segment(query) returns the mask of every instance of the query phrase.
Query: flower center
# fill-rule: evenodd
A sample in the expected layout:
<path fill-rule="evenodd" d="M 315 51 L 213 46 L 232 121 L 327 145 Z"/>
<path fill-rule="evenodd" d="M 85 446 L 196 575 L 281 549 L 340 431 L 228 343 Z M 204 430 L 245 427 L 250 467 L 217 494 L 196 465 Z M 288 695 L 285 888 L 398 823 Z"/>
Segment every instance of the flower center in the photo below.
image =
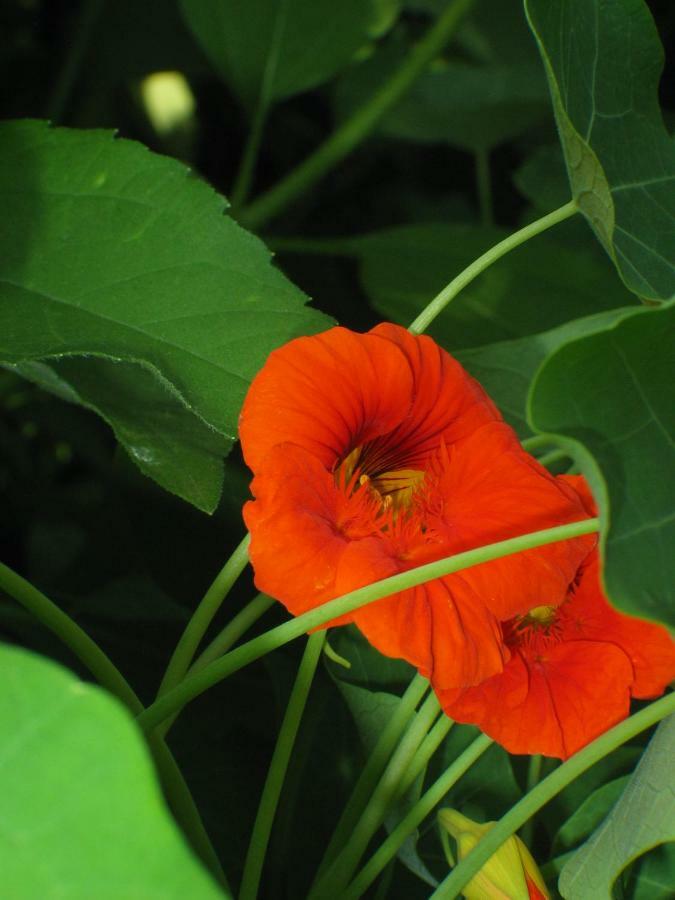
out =
<path fill-rule="evenodd" d="M 517 616 L 505 625 L 505 639 L 507 644 L 513 648 L 525 644 L 547 646 L 558 641 L 560 636 L 559 607 L 543 605 L 531 609 L 525 615 Z"/>
<path fill-rule="evenodd" d="M 421 485 L 425 476 L 424 471 L 410 468 L 388 468 L 384 470 L 378 470 L 376 460 L 370 461 L 363 447 L 356 447 L 335 468 L 335 482 L 350 492 L 355 489 L 357 484 L 368 489 L 380 503 L 383 511 L 391 509 L 395 514 L 409 507 L 415 492 Z"/>

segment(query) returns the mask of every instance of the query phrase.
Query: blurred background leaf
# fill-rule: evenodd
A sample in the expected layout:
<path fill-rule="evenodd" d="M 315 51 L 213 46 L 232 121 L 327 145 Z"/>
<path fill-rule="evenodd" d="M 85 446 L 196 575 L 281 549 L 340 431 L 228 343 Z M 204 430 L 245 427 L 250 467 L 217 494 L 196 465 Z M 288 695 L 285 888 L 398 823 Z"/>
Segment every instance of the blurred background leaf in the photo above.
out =
<path fill-rule="evenodd" d="M 343 0 L 337 5 L 329 0 L 178 0 L 185 20 L 213 65 L 245 106 L 250 109 L 262 100 L 267 104 L 317 86 L 327 80 L 348 63 L 366 39 L 370 30 L 377 27 L 383 3 L 376 0 Z"/>

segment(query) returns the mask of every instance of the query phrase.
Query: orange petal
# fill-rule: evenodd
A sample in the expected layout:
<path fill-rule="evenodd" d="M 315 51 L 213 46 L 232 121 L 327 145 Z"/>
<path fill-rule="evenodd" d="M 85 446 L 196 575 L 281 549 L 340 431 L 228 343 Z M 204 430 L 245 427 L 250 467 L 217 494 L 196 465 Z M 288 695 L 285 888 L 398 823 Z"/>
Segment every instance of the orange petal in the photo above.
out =
<path fill-rule="evenodd" d="M 632 666 L 624 651 L 613 644 L 588 641 L 570 641 L 551 647 L 543 658 L 530 659 L 516 652 L 502 673 L 460 695 L 439 693 L 439 699 L 447 714 L 458 721 L 477 725 L 511 753 L 530 754 L 538 753 L 565 759 L 628 715 Z"/>
<path fill-rule="evenodd" d="M 429 337 L 413 335 L 402 327 L 384 322 L 370 332 L 385 338 L 400 348 L 406 358 L 413 377 L 413 402 L 409 414 L 389 440 L 392 444 L 409 445 L 415 449 L 406 460 L 407 467 L 422 468 L 430 453 L 436 452 L 442 440 L 449 444 L 466 436 L 480 426 L 492 421 L 501 421 L 501 415 L 480 384 L 468 374 L 460 364 Z"/>
<path fill-rule="evenodd" d="M 396 345 L 373 334 L 358 334 L 343 328 L 334 328 L 319 335 L 299 338 L 274 351 L 254 380 L 244 402 L 239 425 L 244 457 L 250 468 L 257 472 L 271 448 L 283 442 L 295 443 L 310 451 L 330 469 L 351 448 L 395 428 L 408 413 L 412 399 L 413 378 L 404 356 Z"/>
<path fill-rule="evenodd" d="M 558 481 L 523 450 L 512 430 L 501 422 L 482 427 L 450 449 L 439 464 L 438 492 L 445 500 L 434 527 L 443 533 L 451 552 L 455 553 L 536 531 L 587 518 L 587 514 L 577 494 L 567 485 Z M 590 535 L 539 547 L 472 567 L 462 575 L 498 619 L 505 620 L 539 605 L 556 605 L 562 602 L 581 562 L 596 544 L 596 535 Z"/>
<path fill-rule="evenodd" d="M 422 674 L 445 686 L 464 686 L 476 684 L 503 668 L 504 658 L 509 655 L 501 639 L 501 630 L 496 620 L 467 584 L 456 576 L 451 579 L 436 579 L 356 610 L 352 615 L 354 622 L 373 645 L 385 655 L 404 659 L 417 667 Z M 410 567 L 395 557 L 388 541 L 372 539 L 351 544 L 340 559 L 340 572 L 336 587 L 341 594 Z"/>
<path fill-rule="evenodd" d="M 634 680 L 631 687 L 631 696 L 642 699 L 659 696 L 675 678 L 675 644 L 666 627 L 618 612 L 605 598 L 600 581 L 600 569 L 599 556 L 596 552 L 584 569 L 583 575 L 570 606 L 569 619 L 578 609 L 584 636 L 593 639 L 611 642 L 622 648 L 630 659 L 634 669 Z"/>
<path fill-rule="evenodd" d="M 367 498 L 364 492 L 358 492 L 348 498 L 336 488 L 333 476 L 309 452 L 287 443 L 277 447 L 269 453 L 264 466 L 252 482 L 251 489 L 256 499 L 244 506 L 244 519 L 251 534 L 250 557 L 254 568 L 256 587 L 280 600 L 293 614 L 300 614 L 337 596 L 336 581 L 340 558 L 351 541 L 369 533 L 371 506 L 363 506 Z"/>

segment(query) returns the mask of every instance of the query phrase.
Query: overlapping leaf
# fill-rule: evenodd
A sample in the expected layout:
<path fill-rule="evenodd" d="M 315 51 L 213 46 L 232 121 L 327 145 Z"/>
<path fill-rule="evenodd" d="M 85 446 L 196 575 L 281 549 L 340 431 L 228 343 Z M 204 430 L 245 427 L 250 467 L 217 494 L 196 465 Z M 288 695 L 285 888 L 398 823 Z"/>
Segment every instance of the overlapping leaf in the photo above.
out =
<path fill-rule="evenodd" d="M 575 338 L 603 329 L 627 312 L 626 308 L 618 308 L 575 320 L 547 331 L 513 340 L 458 351 L 454 354 L 473 376 L 483 385 L 497 405 L 505 418 L 523 438 L 531 432 L 526 420 L 527 397 L 531 383 L 539 367 L 552 352 Z"/>
<path fill-rule="evenodd" d="M 663 51 L 650 13 L 643 0 L 525 0 L 525 7 L 544 62 L 573 194 L 628 287 L 642 297 L 658 300 L 675 296 L 675 144 L 666 132 L 657 100 L 658 83 L 663 63 Z"/>
<path fill-rule="evenodd" d="M 0 360 L 10 363 L 70 357 L 109 357 L 137 368 L 58 363 L 72 389 L 111 422 L 119 421 L 118 382 L 124 380 L 125 405 L 139 404 L 135 413 L 124 413 L 127 427 L 133 422 L 134 435 L 118 432 L 136 459 L 147 435 L 145 469 L 167 487 L 203 508 L 213 508 L 218 489 L 212 476 L 201 485 L 202 475 L 213 470 L 213 453 L 219 443 L 226 449 L 235 438 L 239 409 L 250 380 L 274 347 L 301 333 L 318 331 L 330 323 L 323 315 L 304 307 L 307 298 L 270 265 L 270 257 L 263 245 L 223 214 L 224 200 L 175 161 L 152 154 L 136 143 L 114 139 L 110 133 L 52 129 L 43 123 L 27 121 L 0 125 L 0 196 L 5 213 L 0 228 Z M 170 442 L 204 463 L 176 483 L 176 469 L 184 464 L 169 449 Z M 161 400 L 153 416 L 139 416 L 139 410 Z M 162 443 L 166 452 L 162 461 L 157 447 Z M 194 431 L 184 426 L 194 419 Z"/>
<path fill-rule="evenodd" d="M 600 253 L 560 244 L 551 238 L 541 237 L 522 246 L 498 261 L 461 292 L 432 324 L 429 333 L 448 349 L 469 348 L 543 332 L 574 319 L 630 304 L 634 299 L 612 272 Z M 384 317 L 407 326 L 435 295 L 456 275 L 480 255 L 507 235 L 504 229 L 478 226 L 429 223 L 394 228 L 366 235 L 345 243 L 345 250 L 359 259 L 361 281 L 372 303 Z"/>
<path fill-rule="evenodd" d="M 625 791 L 599 829 L 565 866 L 560 876 L 559 887 L 564 900 L 585 900 L 590 897 L 600 900 L 611 900 L 613 882 L 629 862 L 656 845 L 675 840 L 675 786 L 672 775 L 672 755 L 675 742 L 675 716 L 670 716 L 658 728 Z"/>
<path fill-rule="evenodd" d="M 210 900 L 224 897 L 185 844 L 164 803 L 142 737 L 121 705 L 98 688 L 84 684 L 59 666 L 14 647 L 0 646 L 0 660 L 3 688 L 0 698 L 0 789 L 3 796 L 0 833 L 0 864 L 3 894 L 13 900 L 71 900 L 148 898 Z"/>
<path fill-rule="evenodd" d="M 672 549 L 675 538 L 675 485 L 672 478 L 675 435 L 675 407 L 672 402 L 672 350 L 675 337 L 675 306 L 670 304 L 660 309 L 638 310 L 619 319 L 612 327 L 567 343 L 549 357 L 539 371 L 530 391 L 528 421 L 538 431 L 556 433 L 591 452 L 580 457 L 599 503 L 603 524 L 606 587 L 613 602 L 627 612 L 675 624 L 675 560 Z"/>

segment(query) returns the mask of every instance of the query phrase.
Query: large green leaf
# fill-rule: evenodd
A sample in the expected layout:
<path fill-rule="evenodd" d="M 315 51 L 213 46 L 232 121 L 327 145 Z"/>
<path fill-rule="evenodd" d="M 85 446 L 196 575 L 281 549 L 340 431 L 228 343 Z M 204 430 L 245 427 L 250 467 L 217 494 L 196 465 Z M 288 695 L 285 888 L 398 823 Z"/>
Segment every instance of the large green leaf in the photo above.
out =
<path fill-rule="evenodd" d="M 53 129 L 44 123 L 27 121 L 0 125 L 0 200 L 4 212 L 0 226 L 0 360 L 12 364 L 48 359 L 76 395 L 111 422 L 133 457 L 159 482 L 199 506 L 211 510 L 219 490 L 213 455 L 225 451 L 235 439 L 239 409 L 250 381 L 272 349 L 299 334 L 318 331 L 330 324 L 326 317 L 304 306 L 307 298 L 275 269 L 264 246 L 222 213 L 226 202 L 176 161 L 152 154 L 139 144 L 114 139 L 111 133 Z M 92 356 L 124 361 L 125 366 L 101 363 Z M 180 471 L 183 465 L 197 463 L 191 473 Z M 78 363 L 63 357 L 80 356 Z"/>
<path fill-rule="evenodd" d="M 446 143 L 470 151 L 486 151 L 521 134 L 546 117 L 548 105 L 546 86 L 526 24 L 519 0 L 482 0 L 475 5 L 457 39 L 461 46 L 462 54 L 449 54 L 426 69 L 391 112 L 384 116 L 378 128 L 388 136 L 426 143 Z M 338 86 L 337 107 L 340 116 L 348 115 L 395 73 L 409 51 L 410 41 L 399 39 L 384 46 L 342 78 Z"/>
<path fill-rule="evenodd" d="M 675 535 L 675 481 L 672 477 L 675 424 L 672 384 L 672 351 L 675 334 L 675 305 L 629 313 L 609 328 L 566 344 L 548 358 L 534 381 L 530 392 L 528 418 L 534 430 L 559 434 L 581 452 L 580 461 L 591 482 L 602 516 L 606 587 L 613 602 L 627 612 L 675 624 L 675 557 L 672 552 Z"/>
<path fill-rule="evenodd" d="M 464 289 L 432 324 L 428 332 L 448 349 L 468 348 L 542 332 L 573 319 L 632 303 L 634 299 L 615 276 L 600 252 L 565 246 L 550 238 L 541 237 L 523 245 L 497 262 Z M 360 275 L 364 288 L 375 308 L 387 318 L 407 326 L 445 285 L 476 258 L 509 234 L 505 229 L 478 226 L 432 223 L 392 228 L 347 242 L 345 247 L 360 259 Z"/>
<path fill-rule="evenodd" d="M 13 366 L 15 371 L 64 399 L 88 407 L 102 416 L 111 426 L 118 440 L 143 472 L 162 486 L 206 512 L 213 512 L 218 503 L 223 483 L 223 457 L 229 448 L 228 441 L 191 412 L 169 382 L 160 380 L 154 372 L 136 363 L 102 357 L 76 357 L 50 360 L 50 364 L 30 361 Z"/>
<path fill-rule="evenodd" d="M 316 86 L 326 80 L 347 63 L 365 40 L 368 30 L 377 18 L 377 4 L 371 0 L 342 0 L 337 4 L 330 0 L 180 0 L 180 7 L 187 22 L 209 59 L 246 106 L 251 107 L 261 101 L 266 104 Z"/>
<path fill-rule="evenodd" d="M 559 880 L 559 889 L 565 900 L 610 900 L 614 881 L 627 864 L 654 846 L 675 840 L 675 785 L 672 762 L 675 745 L 675 716 L 670 716 L 658 728 L 625 791 L 601 826 L 564 867 Z"/>
<path fill-rule="evenodd" d="M 602 329 L 626 313 L 625 307 L 582 318 L 576 319 L 550 330 L 514 340 L 485 345 L 465 350 L 455 351 L 454 355 L 483 386 L 497 405 L 506 420 L 523 437 L 531 433 L 527 420 L 526 406 L 530 385 L 539 367 L 549 354 L 573 339 Z"/>
<path fill-rule="evenodd" d="M 525 0 L 525 7 L 545 64 L 572 191 L 581 209 L 615 263 L 628 288 L 645 298 L 663 299 L 675 296 L 675 144 L 665 130 L 658 103 L 657 90 L 663 62 L 663 51 L 650 13 L 643 0 Z"/>
<path fill-rule="evenodd" d="M 135 900 L 141 898 L 208 900 L 224 896 L 192 855 L 167 811 L 141 734 L 120 704 L 100 689 L 83 683 L 58 665 L 17 648 L 0 645 L 0 666 L 3 687 L 0 697 L 0 791 L 2 795 L 0 862 L 3 895 L 14 900 Z"/>

